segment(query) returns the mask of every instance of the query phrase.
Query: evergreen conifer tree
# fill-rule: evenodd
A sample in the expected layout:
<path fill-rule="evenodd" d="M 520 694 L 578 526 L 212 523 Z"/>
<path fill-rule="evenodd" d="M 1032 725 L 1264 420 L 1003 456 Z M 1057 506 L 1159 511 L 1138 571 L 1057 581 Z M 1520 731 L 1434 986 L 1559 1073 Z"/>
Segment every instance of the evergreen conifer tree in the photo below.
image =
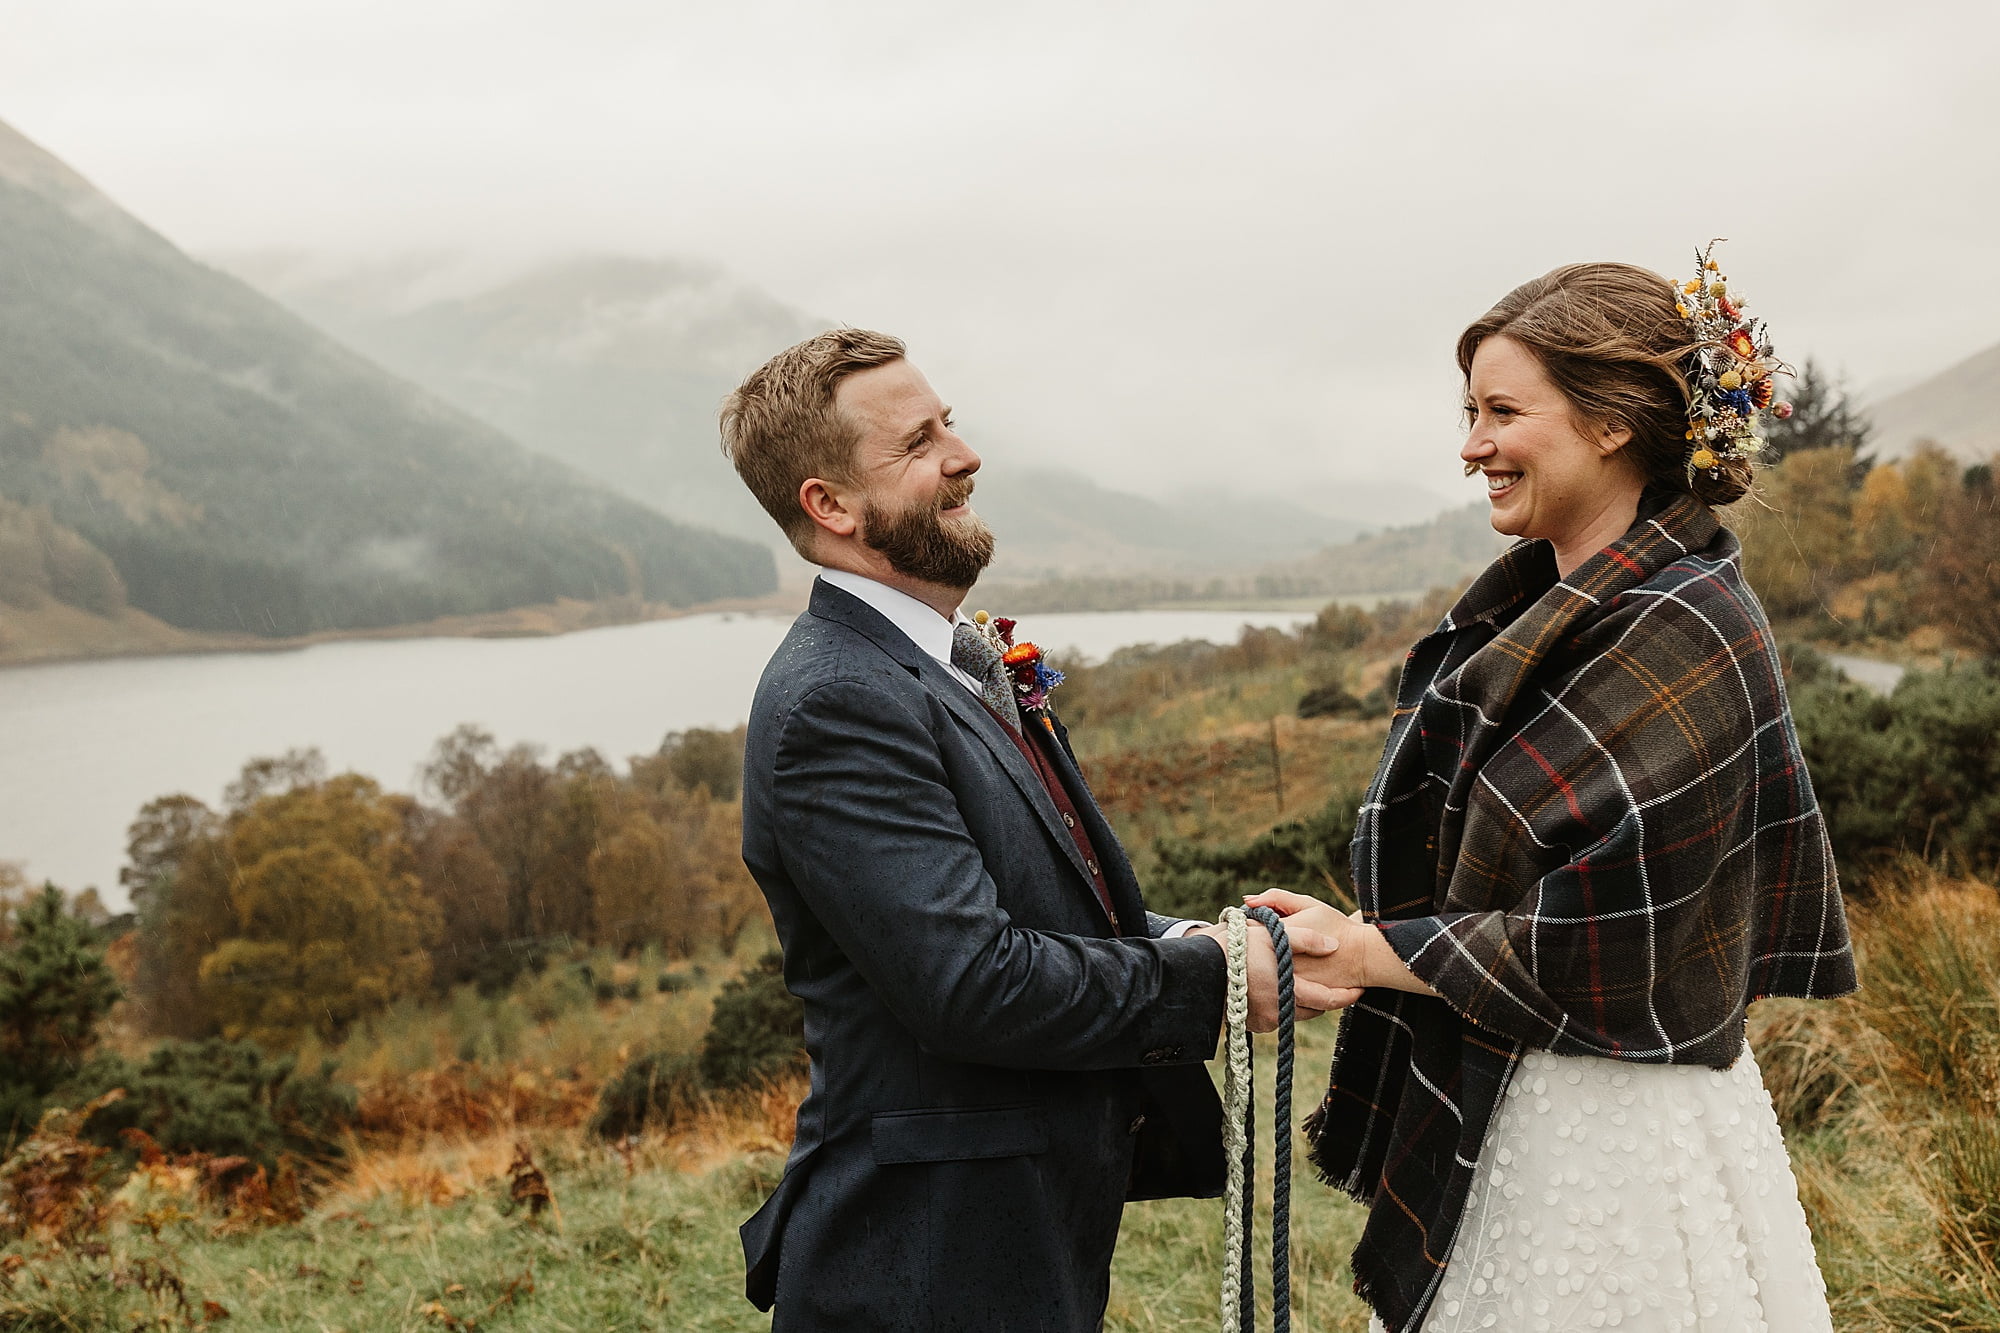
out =
<path fill-rule="evenodd" d="M 34 1126 L 49 1092 L 79 1068 L 95 1042 L 97 1024 L 120 996 L 120 987 L 107 966 L 100 931 L 68 910 L 63 893 L 52 885 L 14 909 L 10 935 L 0 953 L 0 1139 L 10 1144 Z"/>

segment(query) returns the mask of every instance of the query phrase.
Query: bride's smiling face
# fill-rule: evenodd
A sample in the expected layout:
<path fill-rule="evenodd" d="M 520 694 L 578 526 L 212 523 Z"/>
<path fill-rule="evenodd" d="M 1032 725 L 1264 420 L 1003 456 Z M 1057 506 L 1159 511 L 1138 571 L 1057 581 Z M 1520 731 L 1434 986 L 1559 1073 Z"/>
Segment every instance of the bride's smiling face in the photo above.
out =
<path fill-rule="evenodd" d="M 1486 338 L 1474 353 L 1468 378 L 1468 433 L 1460 458 L 1486 478 L 1493 528 L 1511 536 L 1550 540 L 1561 555 L 1580 542 L 1589 540 L 1621 506 L 1629 513 L 1643 487 L 1643 476 L 1622 450 L 1631 432 L 1613 425 L 1591 432 L 1532 351 L 1502 333 Z"/>

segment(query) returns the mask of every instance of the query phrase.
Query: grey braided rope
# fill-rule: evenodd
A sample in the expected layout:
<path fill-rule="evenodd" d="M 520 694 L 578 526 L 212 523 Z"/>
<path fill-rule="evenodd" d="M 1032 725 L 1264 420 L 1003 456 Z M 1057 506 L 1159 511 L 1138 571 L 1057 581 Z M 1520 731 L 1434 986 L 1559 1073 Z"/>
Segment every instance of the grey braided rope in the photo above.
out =
<path fill-rule="evenodd" d="M 1263 926 L 1272 939 L 1278 983 L 1278 1058 L 1274 1094 L 1274 1172 L 1272 1218 L 1273 1333 L 1290 1333 L 1290 1184 L 1292 1161 L 1290 1117 L 1294 1063 L 1295 1008 L 1293 962 L 1281 915 L 1262 906 L 1225 911 L 1225 921 L 1237 911 Z M 1228 1255 L 1224 1281 L 1235 1280 L 1238 1333 L 1256 1333 L 1255 1286 L 1252 1265 L 1254 1187 L 1254 1149 L 1254 1086 L 1248 1045 L 1245 1041 L 1240 1076 L 1229 1080 L 1236 1097 L 1227 1109 L 1232 1120 L 1241 1118 L 1241 1157 L 1231 1162 L 1232 1188 L 1227 1192 L 1232 1207 L 1240 1207 L 1240 1214 L 1230 1218 L 1224 1232 L 1240 1234 L 1241 1253 Z M 1242 978 L 1232 978 L 1232 985 L 1242 985 Z M 1226 1312 L 1229 1293 L 1224 1291 Z"/>
<path fill-rule="evenodd" d="M 1273 909 L 1259 906 L 1248 909 L 1248 915 L 1262 924 L 1271 936 L 1275 954 L 1278 989 L 1278 1049 L 1275 1079 L 1273 1128 L 1274 1148 L 1274 1172 L 1272 1225 L 1273 1333 L 1288 1333 L 1290 1325 L 1289 1220 L 1293 1144 L 1290 1124 L 1294 1067 L 1295 1006 L 1293 960 L 1282 918 Z"/>

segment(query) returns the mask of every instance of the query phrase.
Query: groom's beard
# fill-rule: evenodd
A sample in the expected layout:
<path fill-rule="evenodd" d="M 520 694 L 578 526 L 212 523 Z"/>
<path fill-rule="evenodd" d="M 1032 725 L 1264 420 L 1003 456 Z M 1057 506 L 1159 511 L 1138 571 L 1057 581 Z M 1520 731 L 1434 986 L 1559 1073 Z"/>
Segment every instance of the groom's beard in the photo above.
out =
<path fill-rule="evenodd" d="M 934 502 L 891 514 L 867 500 L 861 513 L 864 542 L 882 553 L 896 571 L 911 578 L 947 588 L 970 589 L 993 557 L 995 537 L 975 512 L 951 522 L 941 518 L 940 511 L 964 503 L 972 494 L 973 482 L 968 478 L 945 484 Z"/>

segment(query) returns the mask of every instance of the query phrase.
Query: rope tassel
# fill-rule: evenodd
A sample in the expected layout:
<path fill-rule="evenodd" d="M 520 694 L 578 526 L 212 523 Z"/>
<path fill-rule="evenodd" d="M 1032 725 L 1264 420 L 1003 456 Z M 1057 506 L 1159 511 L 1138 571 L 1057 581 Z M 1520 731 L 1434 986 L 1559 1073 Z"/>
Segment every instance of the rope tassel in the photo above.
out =
<path fill-rule="evenodd" d="M 1223 911 L 1228 973 L 1225 1012 L 1227 1035 L 1224 1085 L 1225 1139 L 1228 1167 L 1225 1193 L 1224 1270 L 1220 1309 L 1221 1333 L 1256 1333 L 1254 1273 L 1252 1269 L 1254 1170 L 1253 1058 L 1248 1023 L 1248 922 L 1254 919 L 1270 934 L 1275 952 L 1278 984 L 1278 1059 L 1273 1113 L 1274 1167 L 1272 1218 L 1272 1297 L 1274 1333 L 1290 1333 L 1289 1216 L 1292 1148 L 1290 1122 L 1294 1057 L 1295 1010 L 1292 959 L 1281 916 L 1269 907 L 1228 908 Z"/>

